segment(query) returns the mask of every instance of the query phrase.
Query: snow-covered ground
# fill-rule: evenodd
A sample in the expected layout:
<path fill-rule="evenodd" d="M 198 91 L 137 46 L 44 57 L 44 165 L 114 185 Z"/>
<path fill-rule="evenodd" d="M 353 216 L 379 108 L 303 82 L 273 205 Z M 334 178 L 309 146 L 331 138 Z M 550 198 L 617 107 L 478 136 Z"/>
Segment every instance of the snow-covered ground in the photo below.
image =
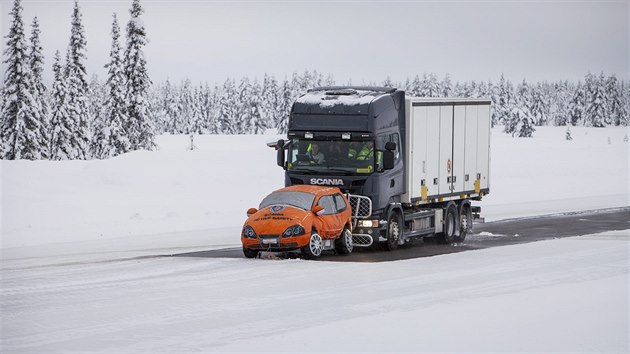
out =
<path fill-rule="evenodd" d="M 192 258 L 150 258 L 113 262 L 67 264 L 63 266 L 2 269 L 2 342 L 0 351 L 8 353 L 57 353 L 80 352 L 98 353 L 217 352 L 444 352 L 624 352 L 628 351 L 628 263 L 630 235 L 626 230 L 592 235 L 493 248 L 434 257 L 382 263 L 360 263 Z"/>
<path fill-rule="evenodd" d="M 457 352 L 629 352 L 628 278 L 630 234 L 628 230 L 402 261 L 369 264 L 355 263 L 166 257 L 152 256 L 236 246 L 246 209 L 257 204 L 265 194 L 283 185 L 283 170 L 275 165 L 275 152 L 264 145 L 278 136 L 205 136 L 194 139 L 198 149 L 188 151 L 189 137 L 159 136 L 160 151 L 136 152 L 105 161 L 2 161 L 0 305 L 0 352 L 229 352 L 256 351 L 279 352 L 415 352 L 434 351 Z M 572 128 L 574 141 L 564 140 L 565 128 L 539 127 L 533 139 L 514 139 L 495 129 L 492 135 L 491 194 L 481 203 L 485 217 L 490 220 L 629 205 L 629 143 L 623 141 L 627 128 Z"/>

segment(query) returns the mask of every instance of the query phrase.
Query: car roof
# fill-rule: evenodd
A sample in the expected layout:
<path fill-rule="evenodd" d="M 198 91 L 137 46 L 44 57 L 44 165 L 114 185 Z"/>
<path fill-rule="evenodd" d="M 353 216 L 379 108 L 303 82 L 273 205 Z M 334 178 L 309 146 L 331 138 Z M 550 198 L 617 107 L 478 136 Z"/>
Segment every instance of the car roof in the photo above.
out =
<path fill-rule="evenodd" d="M 339 193 L 341 191 L 336 187 L 325 186 L 311 185 L 293 185 L 295 186 L 286 187 L 278 190 L 275 192 L 303 192 L 313 194 L 317 196 L 326 195 L 335 193 Z"/>

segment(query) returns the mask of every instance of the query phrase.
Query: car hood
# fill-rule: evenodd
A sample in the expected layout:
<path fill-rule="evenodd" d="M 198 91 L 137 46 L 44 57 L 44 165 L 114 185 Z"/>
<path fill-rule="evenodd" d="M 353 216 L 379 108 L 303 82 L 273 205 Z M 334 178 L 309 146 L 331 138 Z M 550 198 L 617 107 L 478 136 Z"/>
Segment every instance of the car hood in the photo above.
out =
<path fill-rule="evenodd" d="M 310 224 L 310 218 L 313 214 L 309 209 L 309 211 L 285 205 L 274 205 L 260 210 L 248 218 L 245 224 L 251 226 L 258 235 L 263 234 L 281 234 L 290 226 L 298 224 L 304 226 L 306 229 Z M 309 225 L 304 224 L 309 222 Z"/>

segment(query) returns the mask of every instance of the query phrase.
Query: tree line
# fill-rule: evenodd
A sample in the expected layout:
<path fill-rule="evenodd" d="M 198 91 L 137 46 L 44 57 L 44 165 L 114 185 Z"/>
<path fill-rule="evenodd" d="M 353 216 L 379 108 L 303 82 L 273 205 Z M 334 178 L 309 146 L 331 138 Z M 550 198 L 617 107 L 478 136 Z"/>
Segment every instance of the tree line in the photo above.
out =
<path fill-rule="evenodd" d="M 4 84 L 0 89 L 0 156 L 4 159 L 40 159 L 61 160 L 105 158 L 140 149 L 153 150 L 155 134 L 259 134 L 268 129 L 277 129 L 279 133 L 285 133 L 292 102 L 311 87 L 336 85 L 334 77 L 314 71 L 305 71 L 280 80 L 266 73 L 261 82 L 256 78 L 227 79 L 223 84 L 193 83 L 188 79 L 173 84 L 169 79 L 154 85 L 149 78 L 142 48 L 147 44 L 146 33 L 141 17 L 143 11 L 139 0 L 132 0 L 131 17 L 126 27 L 126 46 L 122 48 L 117 15 L 112 15 L 112 41 L 106 79 L 102 81 L 94 75 L 88 83 L 86 65 L 86 43 L 79 4 L 76 0 L 72 14 L 70 42 L 64 58 L 56 51 L 53 64 L 54 80 L 49 88 L 42 80 L 44 61 L 37 18 L 32 20 L 30 37 L 27 41 L 22 18 L 21 0 L 14 0 L 11 23 L 3 62 L 6 66 Z M 630 84 L 603 73 L 597 74 L 588 73 L 581 81 L 530 82 L 523 80 L 515 84 L 501 76 L 497 82 L 481 81 L 452 82 L 448 74 L 440 79 L 433 73 L 418 74 L 399 83 L 387 78 L 381 82 L 368 82 L 361 85 L 395 87 L 405 90 L 409 96 L 436 97 L 486 97 L 493 101 L 492 126 L 502 126 L 505 132 L 518 137 L 532 136 L 536 126 L 586 126 L 599 127 L 630 124 Z"/>

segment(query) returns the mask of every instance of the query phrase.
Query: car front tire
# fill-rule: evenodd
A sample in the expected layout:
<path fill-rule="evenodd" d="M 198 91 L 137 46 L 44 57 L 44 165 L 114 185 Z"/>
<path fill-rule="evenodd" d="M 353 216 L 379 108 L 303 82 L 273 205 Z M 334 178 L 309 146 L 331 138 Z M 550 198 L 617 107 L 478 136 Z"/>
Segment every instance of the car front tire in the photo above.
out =
<path fill-rule="evenodd" d="M 301 248 L 301 252 L 305 259 L 314 259 L 320 257 L 322 253 L 323 249 L 323 240 L 321 236 L 317 232 L 313 231 L 309 239 L 309 243 Z"/>

